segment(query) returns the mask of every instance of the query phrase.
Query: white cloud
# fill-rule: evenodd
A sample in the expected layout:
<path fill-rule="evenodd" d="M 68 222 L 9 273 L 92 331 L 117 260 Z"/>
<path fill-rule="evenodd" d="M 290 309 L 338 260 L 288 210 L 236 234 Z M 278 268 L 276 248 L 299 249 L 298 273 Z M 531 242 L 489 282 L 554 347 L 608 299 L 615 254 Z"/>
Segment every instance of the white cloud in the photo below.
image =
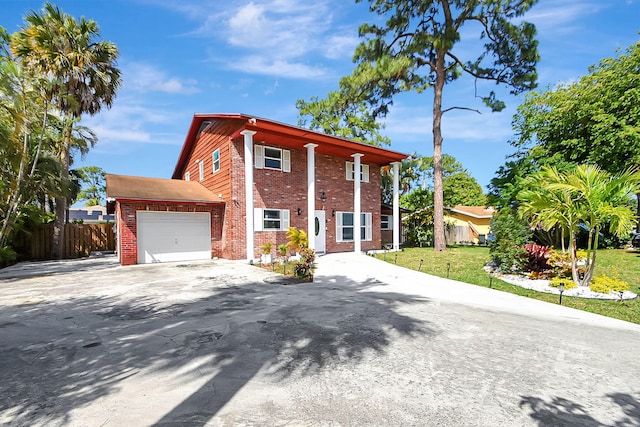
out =
<path fill-rule="evenodd" d="M 326 76 L 329 72 L 323 67 L 314 67 L 298 62 L 291 62 L 284 59 L 273 59 L 256 55 L 252 55 L 243 57 L 229 64 L 229 68 L 253 74 L 257 74 L 299 79 L 312 79 Z"/>
<path fill-rule="evenodd" d="M 146 144 L 179 145 L 184 142 L 184 135 L 168 134 L 163 130 L 163 126 L 174 121 L 177 115 L 175 111 L 167 111 L 154 107 L 143 107 L 145 101 L 135 98 L 118 98 L 111 109 L 101 111 L 98 115 L 83 118 L 83 124 L 92 129 L 99 138 L 97 149 L 101 151 L 113 149 L 126 151 L 126 147 L 131 144 Z"/>
<path fill-rule="evenodd" d="M 192 79 L 180 79 L 176 77 L 171 77 L 165 72 L 149 64 L 134 62 L 123 65 L 123 79 L 128 88 L 140 92 L 160 92 L 176 94 L 189 94 L 198 93 L 197 82 Z"/>
<path fill-rule="evenodd" d="M 536 25 L 537 29 L 546 33 L 557 32 L 568 32 L 573 28 L 570 24 L 579 22 L 583 16 L 596 13 L 607 6 L 604 2 L 600 2 L 581 0 L 556 0 L 543 2 L 532 7 L 523 19 Z"/>
<path fill-rule="evenodd" d="M 250 74 L 268 75 L 277 77 L 313 79 L 321 77 L 326 77 L 329 73 L 325 66 L 315 65 L 324 59 L 336 60 L 350 57 L 357 40 L 355 26 L 351 29 L 343 28 L 344 32 L 336 35 L 332 8 L 342 7 L 340 1 L 302 2 L 295 0 L 255 0 L 221 4 L 208 2 L 176 5 L 174 9 L 199 22 L 199 27 L 187 35 L 216 40 L 210 53 L 210 60 L 228 68 Z M 164 2 L 164 7 L 173 7 Z"/>

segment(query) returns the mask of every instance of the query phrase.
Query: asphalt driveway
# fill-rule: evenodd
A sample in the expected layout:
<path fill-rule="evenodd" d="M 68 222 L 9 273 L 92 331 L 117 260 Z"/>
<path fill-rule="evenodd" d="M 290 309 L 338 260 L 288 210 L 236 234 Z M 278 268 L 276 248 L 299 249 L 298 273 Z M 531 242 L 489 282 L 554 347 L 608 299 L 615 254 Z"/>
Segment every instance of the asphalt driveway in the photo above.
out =
<path fill-rule="evenodd" d="M 409 271 L 367 257 L 341 254 L 321 257 L 315 283 L 293 283 L 263 269 L 225 260 L 119 267 L 114 257 L 23 265 L 0 271 L 0 425 L 142 426 L 147 425 L 397 425 L 464 426 L 640 426 L 640 326 Z"/>

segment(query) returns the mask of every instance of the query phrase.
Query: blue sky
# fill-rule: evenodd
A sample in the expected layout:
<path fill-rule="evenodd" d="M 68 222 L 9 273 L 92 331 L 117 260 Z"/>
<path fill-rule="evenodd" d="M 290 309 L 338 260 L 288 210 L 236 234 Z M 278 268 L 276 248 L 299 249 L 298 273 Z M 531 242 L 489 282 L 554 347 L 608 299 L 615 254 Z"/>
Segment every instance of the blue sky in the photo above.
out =
<path fill-rule="evenodd" d="M 374 21 L 378 18 L 369 12 L 366 3 L 356 4 L 349 0 L 304 1 L 300 0 L 119 0 L 65 1 L 55 2 L 68 14 L 94 19 L 100 26 L 102 39 L 114 42 L 120 49 L 119 66 L 123 73 L 123 85 L 112 108 L 83 121 L 98 134 L 99 142 L 85 158 L 76 162 L 75 166 L 96 165 L 110 173 L 170 178 L 194 113 L 244 113 L 297 125 L 296 100 L 323 97 L 337 86 L 339 78 L 351 72 L 354 47 L 358 44 L 357 28 L 361 23 Z M 538 66 L 539 88 L 574 80 L 587 73 L 589 66 L 640 40 L 640 0 L 540 0 L 524 18 L 537 26 L 541 60 Z M 444 152 L 455 157 L 484 188 L 513 149 L 507 142 L 512 135 L 511 119 L 522 98 L 506 95 L 507 109 L 500 113 L 489 113 L 474 96 L 474 80 L 464 78 L 445 88 L 443 107 L 457 106 L 481 109 L 483 114 L 457 110 L 447 113 L 443 120 Z M 428 91 L 421 94 L 407 94 L 397 97 L 387 118 L 385 134 L 392 139 L 391 150 L 432 156 L 431 110 L 433 93 Z M 19 29 L 27 12 L 40 9 L 44 2 L 24 0 L 0 0 L 0 25 L 12 33 Z M 463 28 L 462 39 L 477 38 L 474 28 Z M 467 41 L 460 52 L 472 51 L 479 44 Z M 478 86 L 480 90 L 497 88 L 485 83 Z"/>

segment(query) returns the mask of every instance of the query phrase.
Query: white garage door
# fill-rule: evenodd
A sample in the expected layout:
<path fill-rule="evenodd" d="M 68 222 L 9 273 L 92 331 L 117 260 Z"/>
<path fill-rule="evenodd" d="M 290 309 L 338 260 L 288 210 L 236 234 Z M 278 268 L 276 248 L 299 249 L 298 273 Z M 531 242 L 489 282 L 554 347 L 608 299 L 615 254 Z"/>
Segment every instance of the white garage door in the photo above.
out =
<path fill-rule="evenodd" d="M 150 263 L 195 260 L 211 259 L 211 240 L 210 213 L 155 212 L 149 211 L 137 211 L 137 220 L 138 263 Z"/>

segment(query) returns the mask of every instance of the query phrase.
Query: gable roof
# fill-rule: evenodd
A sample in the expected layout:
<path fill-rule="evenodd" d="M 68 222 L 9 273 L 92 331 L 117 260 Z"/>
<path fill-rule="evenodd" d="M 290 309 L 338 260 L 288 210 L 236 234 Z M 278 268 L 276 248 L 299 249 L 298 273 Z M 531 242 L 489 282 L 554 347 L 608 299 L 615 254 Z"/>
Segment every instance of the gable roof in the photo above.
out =
<path fill-rule="evenodd" d="M 275 121 L 239 113 L 221 114 L 215 114 L 195 114 L 183 145 L 172 178 L 177 179 L 181 178 L 189 156 L 193 149 L 200 133 L 207 130 L 223 135 L 227 135 L 233 139 L 242 137 L 241 132 L 247 130 L 256 132 L 253 138 L 256 143 L 263 142 L 296 149 L 304 149 L 304 145 L 310 143 L 318 144 L 315 151 L 320 154 L 325 154 L 348 159 L 355 153 L 363 153 L 362 162 L 383 165 L 404 160 L 410 155 L 370 145 L 353 141 L 343 138 L 328 135 L 299 127 L 286 124 Z"/>
<path fill-rule="evenodd" d="M 224 203 L 215 195 L 197 181 L 188 181 L 173 179 L 166 179 L 107 174 L 106 176 L 106 188 L 107 198 L 112 199 L 143 200 L 158 200 L 174 202 L 221 203 Z"/>
<path fill-rule="evenodd" d="M 452 212 L 463 214 L 469 216 L 476 218 L 491 218 L 494 212 L 493 207 L 475 206 L 466 206 L 458 205 L 449 209 Z"/>

